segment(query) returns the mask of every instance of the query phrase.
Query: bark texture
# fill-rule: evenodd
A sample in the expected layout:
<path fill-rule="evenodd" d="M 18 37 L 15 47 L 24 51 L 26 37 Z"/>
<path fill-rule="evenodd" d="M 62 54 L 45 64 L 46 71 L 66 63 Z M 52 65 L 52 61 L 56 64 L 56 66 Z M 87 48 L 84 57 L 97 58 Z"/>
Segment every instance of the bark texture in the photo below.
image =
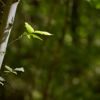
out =
<path fill-rule="evenodd" d="M 8 41 L 10 34 L 14 21 L 15 16 L 17 7 L 20 1 L 21 0 L 2 0 L 0 1 L 1 5 L 1 9 L 2 8 L 0 12 L 1 12 L 0 18 L 1 16 L 0 25 L 0 68 L 1 68 L 4 57 L 6 50 L 8 42 Z"/>

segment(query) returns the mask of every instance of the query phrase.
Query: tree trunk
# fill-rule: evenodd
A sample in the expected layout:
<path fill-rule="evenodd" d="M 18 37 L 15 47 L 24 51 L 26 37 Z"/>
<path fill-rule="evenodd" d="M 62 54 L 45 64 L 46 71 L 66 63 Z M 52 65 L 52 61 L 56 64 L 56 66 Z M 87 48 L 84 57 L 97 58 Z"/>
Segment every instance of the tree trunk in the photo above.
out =
<path fill-rule="evenodd" d="M 1 16 L 0 23 L 0 68 L 1 68 L 4 57 L 6 50 L 8 42 L 8 41 L 12 27 L 13 25 L 16 12 L 16 10 L 20 0 L 0 0 L 1 5 L 0 6 L 2 7 L 0 7 L 2 11 L 0 11 L 0 15 L 1 13 L 0 18 Z"/>

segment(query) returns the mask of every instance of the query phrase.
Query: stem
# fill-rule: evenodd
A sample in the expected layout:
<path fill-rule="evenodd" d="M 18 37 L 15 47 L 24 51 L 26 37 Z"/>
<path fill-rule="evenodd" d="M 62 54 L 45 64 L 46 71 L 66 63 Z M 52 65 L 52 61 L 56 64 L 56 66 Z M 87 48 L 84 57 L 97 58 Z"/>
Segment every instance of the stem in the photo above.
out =
<path fill-rule="evenodd" d="M 29 35 L 27 34 L 23 34 L 21 35 L 17 38 L 9 43 L 8 46 L 12 44 L 25 36 Z"/>
<path fill-rule="evenodd" d="M 18 40 L 22 38 L 22 35 L 20 36 L 14 40 L 9 43 L 8 46 L 12 44 Z"/>

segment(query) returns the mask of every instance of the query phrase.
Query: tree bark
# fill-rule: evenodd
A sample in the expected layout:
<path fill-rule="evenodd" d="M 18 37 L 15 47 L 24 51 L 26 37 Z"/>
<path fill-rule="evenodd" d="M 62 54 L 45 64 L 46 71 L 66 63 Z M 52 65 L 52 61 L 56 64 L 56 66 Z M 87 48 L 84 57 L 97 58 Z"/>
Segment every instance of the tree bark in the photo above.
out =
<path fill-rule="evenodd" d="M 14 21 L 15 16 L 17 7 L 20 1 L 21 0 L 5 0 L 7 1 L 3 0 L 0 0 L 0 3 L 2 3 L 2 12 L 1 10 L 2 13 L 0 23 L 0 70 L 2 65 L 2 64 L 5 54 L 8 42 L 9 36 L 10 36 L 10 32 L 11 32 Z"/>

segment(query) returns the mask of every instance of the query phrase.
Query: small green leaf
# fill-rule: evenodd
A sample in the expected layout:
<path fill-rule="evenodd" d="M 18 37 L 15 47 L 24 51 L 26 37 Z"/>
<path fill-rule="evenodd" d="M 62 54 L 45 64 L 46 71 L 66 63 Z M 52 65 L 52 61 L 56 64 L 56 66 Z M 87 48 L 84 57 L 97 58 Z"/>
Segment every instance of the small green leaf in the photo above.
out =
<path fill-rule="evenodd" d="M 0 76 L 0 81 L 2 81 L 2 82 L 6 80 L 4 78 Z"/>
<path fill-rule="evenodd" d="M 34 37 L 32 38 L 36 38 L 40 40 L 44 40 L 38 36 L 34 34 L 30 35 Z"/>
<path fill-rule="evenodd" d="M 9 73 L 12 73 L 17 75 L 17 72 L 15 71 L 10 67 L 6 65 L 5 64 L 5 68 L 8 70 L 3 72 Z"/>
<path fill-rule="evenodd" d="M 10 73 L 10 71 L 3 71 L 6 73 Z"/>
<path fill-rule="evenodd" d="M 4 78 L 0 76 L 0 83 L 3 87 L 4 83 L 2 83 L 6 80 Z"/>
<path fill-rule="evenodd" d="M 17 71 L 24 72 L 24 68 L 22 67 L 20 68 L 16 68 L 13 70 Z"/>
<path fill-rule="evenodd" d="M 14 70 L 12 68 L 6 65 L 5 64 L 5 68 L 9 71 L 12 72 Z"/>
<path fill-rule="evenodd" d="M 29 35 L 31 34 L 27 35 L 28 38 L 31 39 L 31 35 Z"/>
<path fill-rule="evenodd" d="M 36 38 L 40 40 L 44 40 L 38 36 L 34 34 L 29 34 L 26 36 L 30 39 L 32 38 L 30 37 Z"/>
<path fill-rule="evenodd" d="M 16 71 L 12 71 L 13 74 L 17 75 L 17 72 Z"/>
<path fill-rule="evenodd" d="M 25 21 L 25 26 L 27 30 L 29 33 L 33 33 L 34 31 L 34 30 L 31 25 L 30 25 L 26 22 Z"/>
<path fill-rule="evenodd" d="M 2 82 L 0 82 L 1 85 L 4 86 L 4 83 Z"/>
<path fill-rule="evenodd" d="M 53 35 L 49 33 L 50 32 L 40 31 L 35 31 L 33 32 L 38 34 L 45 35 Z"/>

